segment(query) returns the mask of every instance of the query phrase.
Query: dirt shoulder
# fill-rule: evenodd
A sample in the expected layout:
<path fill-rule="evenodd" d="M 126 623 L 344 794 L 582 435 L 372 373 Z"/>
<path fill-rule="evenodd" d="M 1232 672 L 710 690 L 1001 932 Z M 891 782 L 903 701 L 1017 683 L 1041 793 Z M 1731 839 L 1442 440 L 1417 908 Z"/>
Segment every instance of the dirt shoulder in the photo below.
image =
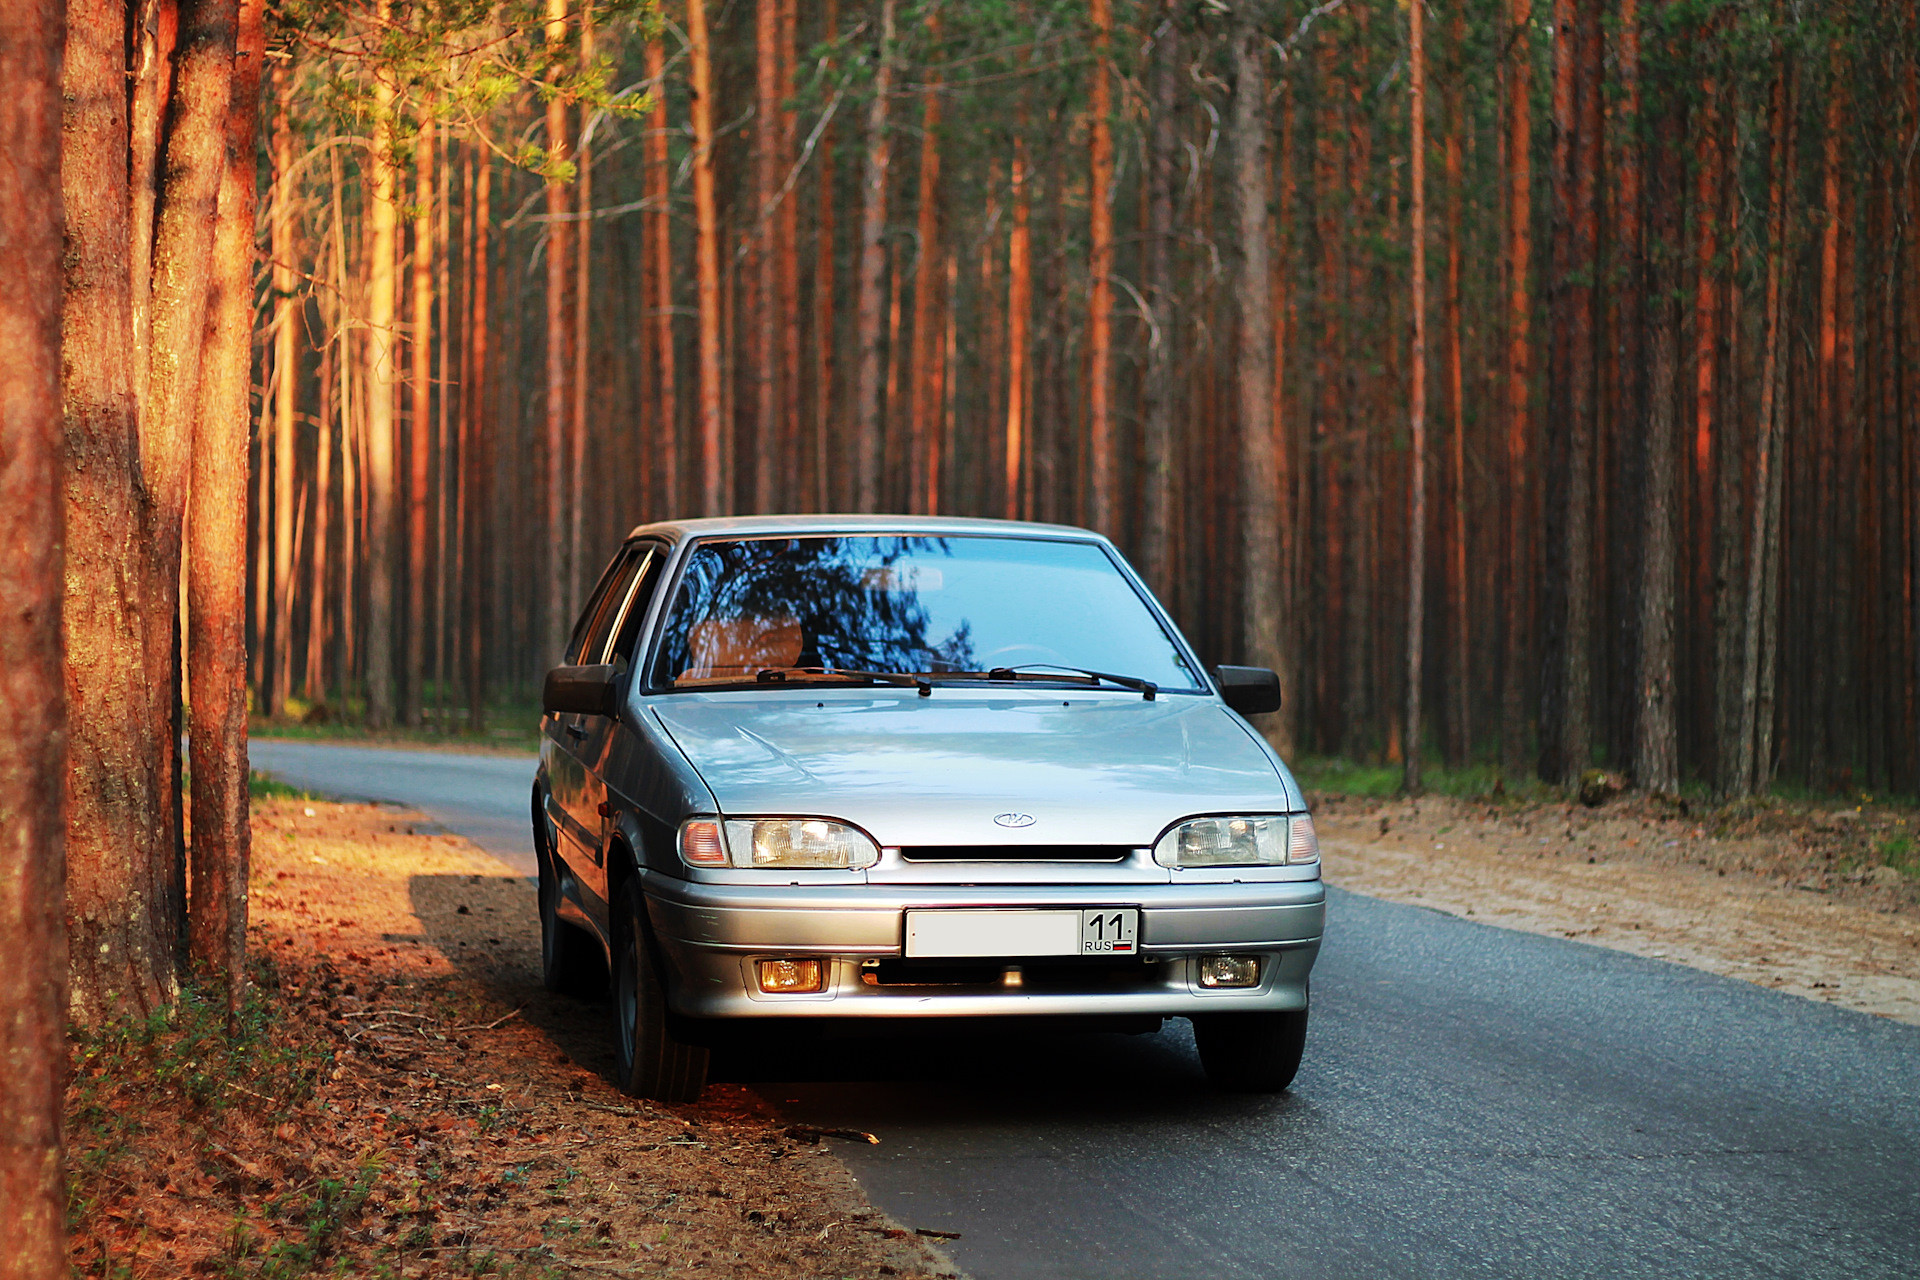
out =
<path fill-rule="evenodd" d="M 1777 805 L 1726 813 L 1690 814 L 1671 807 L 1621 799 L 1593 810 L 1579 805 L 1510 806 L 1443 798 L 1381 801 L 1316 796 L 1314 806 L 1327 880 L 1341 887 L 1520 930 L 1566 937 L 1686 965 L 1905 1022 L 1920 1024 L 1920 879 L 1891 863 L 1911 858 L 1916 824 L 1911 812 L 1874 809 L 1820 810 Z"/>
<path fill-rule="evenodd" d="M 607 1007 L 549 995 L 539 984 L 535 896 L 525 879 L 461 839 L 392 808 L 273 798 L 255 805 L 252 915 L 259 993 L 239 1042 L 225 1041 L 190 1004 L 172 1019 L 78 1042 L 71 1106 L 76 1266 L 83 1274 L 642 1276 L 687 1271 L 714 1277 L 954 1276 L 956 1270 L 928 1244 L 869 1207 L 830 1147 L 841 1138 L 788 1128 L 746 1087 L 720 1084 L 698 1106 L 666 1107 L 630 1100 L 611 1086 Z"/>

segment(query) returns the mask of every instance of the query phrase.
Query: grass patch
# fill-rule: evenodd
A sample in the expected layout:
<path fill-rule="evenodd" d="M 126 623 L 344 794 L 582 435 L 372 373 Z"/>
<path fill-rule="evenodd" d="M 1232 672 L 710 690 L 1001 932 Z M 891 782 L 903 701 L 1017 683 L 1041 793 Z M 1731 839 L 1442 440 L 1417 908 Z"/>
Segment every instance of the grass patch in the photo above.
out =
<path fill-rule="evenodd" d="M 274 799 L 310 800 L 315 798 L 312 794 L 266 775 L 250 770 L 249 779 L 249 795 L 253 800 Z"/>
<path fill-rule="evenodd" d="M 355 696 L 333 703 L 311 703 L 290 697 L 282 717 L 270 718 L 255 714 L 250 721 L 250 733 L 256 736 L 300 740 L 396 744 L 461 745 L 537 751 L 540 705 L 530 697 L 501 698 L 489 704 L 483 729 L 472 730 L 464 706 L 444 707 L 430 688 L 420 726 L 396 726 L 377 731 L 367 728 L 365 699 Z"/>
<path fill-rule="evenodd" d="M 1299 755 L 1289 762 L 1302 789 L 1320 795 L 1373 798 L 1388 798 L 1400 795 L 1404 771 L 1400 765 L 1359 762 L 1337 757 Z M 1536 778 L 1506 779 L 1497 765 L 1482 762 L 1451 770 L 1437 762 L 1427 762 L 1422 769 L 1422 784 L 1426 793 L 1479 800 L 1505 799 L 1525 801 L 1560 798 L 1560 791 Z"/>

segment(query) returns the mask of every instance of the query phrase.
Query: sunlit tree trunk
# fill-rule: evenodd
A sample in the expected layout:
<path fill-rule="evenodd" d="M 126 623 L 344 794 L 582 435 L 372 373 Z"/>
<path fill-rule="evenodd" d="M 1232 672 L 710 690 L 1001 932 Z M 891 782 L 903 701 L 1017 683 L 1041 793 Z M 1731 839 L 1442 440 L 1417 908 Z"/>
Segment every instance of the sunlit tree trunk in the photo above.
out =
<path fill-rule="evenodd" d="M 565 183 L 550 175 L 546 182 L 545 389 L 543 451 L 545 462 L 545 543 L 543 640 L 537 659 L 542 664 L 559 663 L 573 617 L 572 570 L 567 554 L 569 549 L 570 446 L 568 379 L 570 374 L 568 292 L 573 263 L 569 192 Z M 567 102 L 557 93 L 545 105 L 545 127 L 549 165 L 570 161 Z M 557 66 L 566 54 L 568 0 L 545 0 L 547 58 Z"/>
<path fill-rule="evenodd" d="M 878 510 L 880 483 L 883 276 L 887 267 L 885 238 L 888 178 L 891 151 L 888 127 L 889 97 L 892 91 L 896 0 L 881 0 L 874 89 L 868 114 L 866 154 L 862 179 L 861 233 L 856 313 L 856 344 L 859 354 L 854 420 L 855 509 L 864 513 Z"/>
<path fill-rule="evenodd" d="M 1143 287 L 1153 322 L 1148 334 L 1142 402 L 1141 525 L 1138 537 L 1143 577 L 1163 602 L 1172 603 L 1172 495 L 1175 369 L 1173 340 L 1175 283 L 1173 272 L 1174 199 L 1179 159 L 1175 117 L 1178 105 L 1181 40 L 1177 16 L 1167 13 L 1153 30 L 1149 82 L 1147 224 L 1143 255 Z"/>
<path fill-rule="evenodd" d="M 229 104 L 224 126 L 225 164 L 219 193 L 205 339 L 192 440 L 191 502 L 187 525 L 188 681 L 192 698 L 190 746 L 192 832 L 189 889 L 189 951 L 196 978 L 225 993 L 230 1014 L 237 1014 L 243 994 L 250 847 L 247 724 L 246 584 L 250 363 L 253 312 L 252 277 L 256 198 L 255 132 L 264 53 L 264 0 L 241 0 Z"/>
<path fill-rule="evenodd" d="M 819 140 L 819 187 L 816 199 L 814 296 L 815 362 L 815 416 L 812 448 L 815 483 L 813 500 L 821 510 L 839 509 L 844 503 L 844 485 L 836 482 L 843 471 L 832 443 L 836 432 L 835 289 L 835 169 L 834 138 L 829 126 Z M 823 40 L 832 43 L 838 36 L 838 0 L 825 0 Z"/>
<path fill-rule="evenodd" d="M 273 303 L 273 366 L 275 373 L 273 413 L 273 603 L 271 676 L 264 707 L 269 718 L 281 716 L 292 687 L 295 554 L 294 539 L 295 478 L 295 418 L 300 372 L 295 330 L 298 313 L 295 296 L 297 282 L 293 228 L 293 143 L 288 70 L 280 67 L 275 74 L 276 121 L 273 142 L 273 171 L 275 178 L 271 224 Z M 312 607 L 321 607 L 317 596 Z"/>
<path fill-rule="evenodd" d="M 585 544 L 586 458 L 588 442 L 588 375 L 591 350 L 592 172 L 593 158 L 588 143 L 589 113 L 582 106 L 577 123 L 581 139 L 576 149 L 578 173 L 573 194 L 579 219 L 573 226 L 573 313 L 571 319 L 572 367 L 569 379 L 569 519 L 568 523 L 569 615 L 580 611 L 593 569 Z M 582 7 L 579 64 L 588 66 L 593 56 L 593 32 L 589 8 Z"/>
<path fill-rule="evenodd" d="M 7 725 L 0 742 L 0 914 L 0 1057 L 8 1076 L 0 1092 L 0 1274 L 6 1280 L 63 1280 L 67 1275 L 67 1187 L 63 1161 L 63 1109 L 67 1070 L 67 937 L 63 926 L 67 735 L 62 646 L 65 521 L 62 407 L 62 44 L 68 16 L 60 0 L 22 0 L 0 13 L 0 139 L 0 417 L 0 545 L 8 548 L 5 572 L 0 574 L 0 712 Z M 66 84 L 68 116 L 99 122 L 121 153 L 107 157 L 124 172 L 124 86 L 101 74 L 125 62 L 117 45 L 124 32 L 105 5 L 90 12 L 75 7 L 79 58 L 89 64 L 88 85 L 111 93 L 104 101 L 75 102 L 72 79 Z M 125 421 L 124 365 L 116 360 L 113 400 L 88 406 L 96 428 L 113 430 Z M 93 319 L 125 318 L 123 281 L 88 280 L 108 290 Z M 125 226 L 117 208 L 105 221 Z M 107 188 L 124 193 L 123 178 Z"/>
<path fill-rule="evenodd" d="M 489 344 L 491 263 L 489 243 L 492 164 L 490 154 L 480 153 L 475 182 L 472 261 L 469 269 L 466 323 L 468 385 L 462 399 L 465 442 L 461 459 L 466 469 L 467 515 L 463 532 L 469 569 L 463 588 L 467 723 L 470 732 L 481 732 L 485 727 L 492 579 L 492 456 L 493 420 L 487 409 L 491 373 Z"/>
<path fill-rule="evenodd" d="M 699 331 L 699 371 L 698 432 L 702 515 L 722 515 L 728 505 L 722 454 L 722 387 L 719 242 L 714 183 L 712 80 L 705 0 L 688 0 L 688 29 L 691 70 L 690 94 L 694 153 L 693 162 Z M 875 101 L 885 101 L 883 89 Z"/>
<path fill-rule="evenodd" d="M 673 315 L 674 267 L 671 238 L 669 123 L 667 108 L 664 46 L 657 40 L 648 43 L 646 54 L 647 74 L 656 96 L 645 145 L 646 165 L 645 195 L 650 207 L 647 222 L 650 239 L 647 250 L 651 255 L 652 322 L 649 328 L 653 345 L 654 399 L 656 427 L 653 456 L 662 503 L 661 518 L 671 518 L 680 514 L 678 423 Z"/>
<path fill-rule="evenodd" d="M 366 444 L 365 471 L 367 522 L 364 554 L 367 580 L 364 670 L 367 690 L 367 723 L 381 729 L 393 724 L 395 709 L 395 675 L 393 667 L 394 566 L 398 553 L 394 504 L 397 375 L 396 284 L 398 225 L 398 182 L 389 127 L 381 123 L 367 151 L 367 198 L 366 328 L 363 348 Z M 383 122 L 391 119 L 395 93 L 384 79 L 375 78 L 376 119 Z M 390 0 L 378 0 L 377 17 L 382 24 L 390 17 Z"/>
<path fill-rule="evenodd" d="M 437 570 L 428 557 L 428 512 L 431 475 L 432 369 L 434 228 L 434 149 L 432 124 L 424 121 L 416 142 L 413 205 L 413 257 L 411 267 L 411 329 L 409 337 L 410 426 L 409 430 L 407 524 L 408 607 L 404 623 L 406 665 L 402 721 L 410 726 L 422 723 L 428 635 L 427 604 L 431 575 Z"/>
<path fill-rule="evenodd" d="M 789 511 L 808 507 L 806 479 L 808 468 L 802 454 L 802 337 L 798 251 L 798 195 L 792 190 L 781 195 L 775 221 L 776 283 L 779 300 L 780 344 L 780 405 L 777 440 L 782 479 L 778 504 Z M 787 167 L 796 160 L 796 113 L 788 102 L 794 90 L 797 29 L 796 0 L 779 0 L 779 90 L 782 102 L 778 115 L 778 161 L 783 180 Z"/>
<path fill-rule="evenodd" d="M 1024 460 L 1028 446 L 1026 413 L 1030 397 L 1030 327 L 1032 279 L 1030 218 L 1031 196 L 1025 136 L 1026 112 L 1023 102 L 1017 113 L 1010 176 L 1011 225 L 1009 235 L 1009 256 L 1006 421 L 1002 467 L 1006 518 L 1014 519 L 1030 512 L 1023 489 L 1026 479 Z"/>

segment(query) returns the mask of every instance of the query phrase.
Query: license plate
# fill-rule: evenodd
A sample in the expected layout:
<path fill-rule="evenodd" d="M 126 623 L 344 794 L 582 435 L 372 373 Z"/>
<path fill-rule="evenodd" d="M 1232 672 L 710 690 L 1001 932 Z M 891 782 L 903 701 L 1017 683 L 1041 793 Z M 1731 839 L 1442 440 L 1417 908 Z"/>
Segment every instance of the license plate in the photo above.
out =
<path fill-rule="evenodd" d="M 1127 956 L 1138 954 L 1138 910 L 1131 907 L 1076 910 L 931 910 L 906 912 L 906 956 L 910 958 L 1017 958 L 1078 955 Z"/>

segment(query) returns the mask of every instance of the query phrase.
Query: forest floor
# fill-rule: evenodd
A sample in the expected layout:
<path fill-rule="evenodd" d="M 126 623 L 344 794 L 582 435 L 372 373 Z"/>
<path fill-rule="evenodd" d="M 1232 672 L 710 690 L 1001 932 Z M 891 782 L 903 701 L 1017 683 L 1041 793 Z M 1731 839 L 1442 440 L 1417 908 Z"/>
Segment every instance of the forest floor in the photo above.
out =
<path fill-rule="evenodd" d="M 1328 882 L 1372 896 L 1416 904 L 1503 927 L 1570 938 L 1678 963 L 1901 1021 L 1920 1022 L 1920 812 L 1892 806 L 1822 807 L 1770 801 L 1725 811 L 1621 797 L 1599 806 L 1429 797 L 1417 800 L 1311 795 Z"/>
<path fill-rule="evenodd" d="M 253 999 L 231 1035 L 217 1011 L 188 998 L 169 1016 L 76 1040 L 69 1103 L 72 1260 L 80 1274 L 107 1276 L 499 1276 L 938 1277 L 956 1273 L 932 1244 L 874 1211 L 830 1148 L 861 1137 L 788 1127 L 747 1087 L 718 1083 L 698 1105 L 669 1107 L 631 1100 L 613 1088 L 606 1007 L 548 994 L 541 985 L 535 894 L 526 880 L 475 847 L 403 810 L 281 796 L 255 801 L 252 887 Z"/>

